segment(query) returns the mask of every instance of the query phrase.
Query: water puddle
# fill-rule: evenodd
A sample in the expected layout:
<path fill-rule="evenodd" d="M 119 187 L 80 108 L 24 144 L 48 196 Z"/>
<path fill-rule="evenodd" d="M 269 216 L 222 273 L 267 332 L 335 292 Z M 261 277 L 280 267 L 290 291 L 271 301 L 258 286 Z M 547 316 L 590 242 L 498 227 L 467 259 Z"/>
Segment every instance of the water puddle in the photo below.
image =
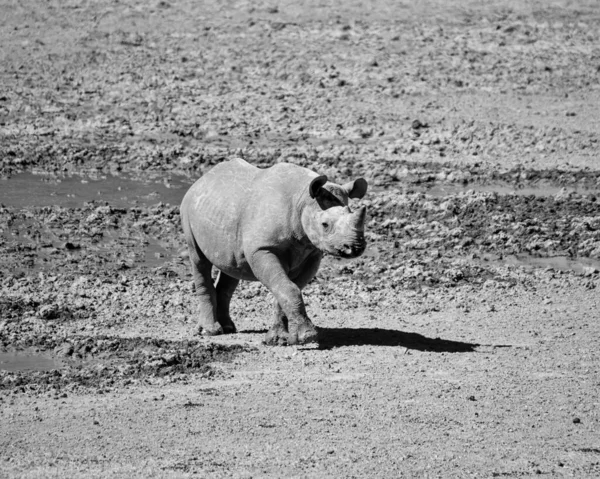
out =
<path fill-rule="evenodd" d="M 0 390 L 29 385 L 40 389 L 57 388 L 72 384 L 96 388 L 105 384 L 113 385 L 116 381 L 145 376 L 162 377 L 175 374 L 201 374 L 207 378 L 219 373 L 211 365 L 216 362 L 229 362 L 241 352 L 254 350 L 246 346 L 236 345 L 202 344 L 194 340 L 171 341 L 157 338 L 132 338 L 112 337 L 99 335 L 92 337 L 73 337 L 51 349 L 42 349 L 35 346 L 30 346 L 23 350 L 0 352 L 0 371 L 12 373 L 0 375 Z M 13 381 L 16 376 L 19 380 Z"/>
<path fill-rule="evenodd" d="M 0 370 L 16 372 L 21 371 L 48 371 L 61 368 L 63 363 L 47 353 L 19 351 L 12 352 L 0 352 Z"/>
<path fill-rule="evenodd" d="M 131 174 L 115 175 L 108 174 L 86 175 L 73 174 L 69 175 L 54 175 L 23 172 L 12 176 L 8 179 L 0 179 L 0 204 L 15 207 L 42 206 L 55 205 L 74 208 L 82 206 L 85 202 L 95 200 L 105 201 L 117 207 L 148 206 L 161 202 L 173 205 L 179 205 L 186 191 L 197 178 L 191 178 L 183 175 L 163 174 L 146 174 L 135 177 Z M 561 193 L 575 193 L 581 195 L 592 194 L 599 195 L 600 191 L 581 188 L 566 188 L 550 185 L 538 185 L 522 187 L 505 184 L 471 184 L 465 185 L 446 183 L 427 185 L 408 185 L 398 182 L 375 187 L 372 191 L 380 191 L 392 187 L 405 194 L 421 192 L 434 197 L 442 197 L 456 195 L 469 190 L 484 193 L 496 193 L 500 195 L 543 196 L 555 196 Z"/>
<path fill-rule="evenodd" d="M 24 172 L 0 181 L 0 204 L 10 207 L 23 208 L 54 205 L 71 208 L 82 208 L 87 201 L 100 200 L 118 208 L 147 207 L 160 203 L 179 205 L 186 191 L 195 179 L 181 175 L 147 174 L 143 176 L 99 174 L 95 175 L 66 175 L 62 176 Z M 117 250 L 125 253 L 133 261 L 149 267 L 157 267 L 175 258 L 174 245 L 157 239 L 139 230 L 133 237 L 130 231 L 103 229 L 101 237 L 90 244 L 81 238 L 71 239 L 59 227 L 53 228 L 49 224 L 33 230 L 29 221 L 21 222 L 14 221 L 9 229 L 0 227 L 0 239 L 4 239 L 15 247 L 30 246 L 35 250 L 37 267 L 41 267 L 44 263 L 53 264 L 52 258 L 67 257 L 76 262 L 92 251 L 106 258 L 112 258 Z M 63 253 L 57 255 L 56 247 Z"/>
<path fill-rule="evenodd" d="M 566 188 L 558 186 L 547 185 L 529 186 L 518 187 L 514 185 L 488 184 L 471 184 L 464 186 L 458 185 L 442 184 L 426 189 L 425 192 L 430 195 L 436 197 L 441 197 L 458 194 L 462 192 L 470 190 L 481 193 L 495 193 L 499 195 L 536 196 L 555 196 L 561 194 L 567 194 L 574 193 L 579 195 L 594 194 L 599 193 L 594 190 L 571 188 Z"/>
<path fill-rule="evenodd" d="M 134 178 L 130 175 L 104 175 L 90 176 L 72 175 L 68 176 L 40 175 L 29 172 L 23 172 L 6 179 L 0 180 L 0 204 L 15 207 L 42 206 L 55 205 L 74 208 L 81 207 L 86 201 L 97 200 L 106 201 L 115 206 L 122 207 L 128 207 L 136 205 L 147 206 L 161 202 L 173 205 L 179 205 L 185 193 L 194 180 L 183 175 L 168 175 L 140 178 Z"/>
<path fill-rule="evenodd" d="M 177 251 L 175 251 L 163 243 L 153 239 L 149 238 L 145 249 L 143 261 L 144 264 L 150 267 L 157 267 L 163 264 L 167 261 L 171 260 L 177 256 Z"/>
<path fill-rule="evenodd" d="M 592 189 L 568 187 L 563 187 L 555 185 L 546 185 L 518 186 L 506 184 L 480 184 L 472 183 L 465 185 L 445 183 L 428 185 L 408 185 L 400 183 L 391 183 L 385 186 L 395 188 L 404 194 L 419 193 L 423 193 L 438 198 L 456 195 L 469 191 L 477 193 L 495 193 L 499 195 L 531 196 L 544 197 L 570 194 L 585 195 L 600 195 L 600 191 Z M 374 187 L 375 192 L 386 188 Z"/>
<path fill-rule="evenodd" d="M 600 260 L 589 258 L 573 258 L 565 256 L 543 257 L 536 257 L 526 254 L 519 254 L 517 255 L 507 255 L 501 259 L 497 258 L 484 258 L 484 262 L 490 263 L 497 266 L 504 265 L 520 266 L 539 269 L 545 269 L 550 268 L 556 271 L 573 272 L 580 274 L 593 274 L 600 271 Z"/>

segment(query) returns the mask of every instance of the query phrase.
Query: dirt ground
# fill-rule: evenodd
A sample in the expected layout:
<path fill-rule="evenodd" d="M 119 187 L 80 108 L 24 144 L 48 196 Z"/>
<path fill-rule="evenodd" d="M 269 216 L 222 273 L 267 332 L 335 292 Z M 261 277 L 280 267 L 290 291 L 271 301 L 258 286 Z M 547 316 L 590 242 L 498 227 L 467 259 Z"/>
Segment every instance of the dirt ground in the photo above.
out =
<path fill-rule="evenodd" d="M 530 477 L 600 477 L 600 7 L 596 1 L 495 1 L 253 2 L 36 0 L 25 2 L 0 1 L 0 463 L 0 477 Z M 354 262 L 327 258 L 317 277 L 305 290 L 308 313 L 320 330 L 319 346 L 267 347 L 261 341 L 271 321 L 271 297 L 261 284 L 241 283 L 231 307 L 239 333 L 207 339 L 196 335 L 194 291 L 184 250 L 177 199 L 206 169 L 234 155 L 264 167 L 283 161 L 307 166 L 339 182 L 361 176 L 368 180 L 368 251 Z M 103 193 L 78 202 L 50 202 L 35 188 L 69 183 L 93 187 L 118 181 L 121 198 Z M 133 200 L 133 190 L 143 184 L 158 191 Z M 29 371 L 8 366 L 35 360 Z"/>

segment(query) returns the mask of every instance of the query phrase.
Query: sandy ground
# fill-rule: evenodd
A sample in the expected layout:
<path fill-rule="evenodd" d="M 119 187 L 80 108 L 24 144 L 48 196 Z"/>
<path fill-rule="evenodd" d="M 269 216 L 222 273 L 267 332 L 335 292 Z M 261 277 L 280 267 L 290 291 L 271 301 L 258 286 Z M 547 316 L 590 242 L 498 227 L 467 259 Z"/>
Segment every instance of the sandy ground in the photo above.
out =
<path fill-rule="evenodd" d="M 0 2 L 0 175 L 0 363 L 14 357 L 39 359 L 38 371 L 0 370 L 0 477 L 600 477 L 599 357 L 600 219 L 600 9 L 596 2 L 345 2 L 341 5 L 309 1 L 290 4 L 229 2 L 73 2 Z M 146 181 L 181 192 L 209 167 L 235 154 L 263 168 L 281 160 L 307 166 L 340 182 L 363 175 L 369 182 L 368 252 L 353 262 L 328 259 L 305 293 L 309 314 L 320 329 L 319 346 L 267 347 L 261 343 L 270 322 L 270 296 L 260 284 L 241 284 L 231 308 L 239 333 L 210 339 L 196 336 L 194 293 L 183 249 L 177 202 L 158 193 L 127 203 L 113 194 L 80 203 L 35 203 L 35 188 L 18 195 L 24 171 L 50 182 Z"/>

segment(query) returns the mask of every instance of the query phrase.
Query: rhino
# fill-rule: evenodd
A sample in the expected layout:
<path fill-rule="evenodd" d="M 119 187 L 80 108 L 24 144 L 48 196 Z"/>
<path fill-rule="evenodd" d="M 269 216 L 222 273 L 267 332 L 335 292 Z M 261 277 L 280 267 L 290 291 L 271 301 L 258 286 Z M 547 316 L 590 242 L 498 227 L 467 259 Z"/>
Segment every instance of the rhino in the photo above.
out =
<path fill-rule="evenodd" d="M 364 230 L 366 211 L 364 206 L 352 211 L 348 205 L 348 198 L 361 199 L 366 193 L 368 184 L 362 177 L 339 186 L 329 181 L 326 176 L 294 164 L 279 163 L 267 168 L 259 168 L 237 158 L 216 165 L 192 185 L 182 200 L 180 211 L 183 230 L 188 250 L 196 292 L 199 296 L 199 333 L 210 336 L 237 332 L 230 315 L 230 300 L 240 280 L 259 281 L 274 295 L 275 319 L 264 340 L 269 345 L 291 345 L 318 342 L 317 330 L 307 314 L 301 291 L 316 275 L 324 254 L 345 258 L 356 258 L 364 252 L 366 245 Z M 212 266 L 218 270 L 216 281 L 212 281 Z"/>

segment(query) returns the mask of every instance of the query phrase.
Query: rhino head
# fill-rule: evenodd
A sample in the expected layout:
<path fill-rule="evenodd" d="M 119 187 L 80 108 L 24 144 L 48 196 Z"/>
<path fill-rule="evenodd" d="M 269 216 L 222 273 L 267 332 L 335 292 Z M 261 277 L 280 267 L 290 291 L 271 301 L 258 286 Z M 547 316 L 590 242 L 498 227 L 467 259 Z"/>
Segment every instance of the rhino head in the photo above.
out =
<path fill-rule="evenodd" d="M 366 193 L 368 184 L 362 177 L 342 185 L 327 183 L 327 176 L 321 175 L 313 179 L 309 186 L 309 198 L 301 217 L 303 228 L 310 241 L 321 251 L 343 258 L 354 258 L 360 256 L 366 248 L 364 229 L 366 210 L 365 206 L 353 211 L 348 207 L 348 198 L 361 199 Z"/>

